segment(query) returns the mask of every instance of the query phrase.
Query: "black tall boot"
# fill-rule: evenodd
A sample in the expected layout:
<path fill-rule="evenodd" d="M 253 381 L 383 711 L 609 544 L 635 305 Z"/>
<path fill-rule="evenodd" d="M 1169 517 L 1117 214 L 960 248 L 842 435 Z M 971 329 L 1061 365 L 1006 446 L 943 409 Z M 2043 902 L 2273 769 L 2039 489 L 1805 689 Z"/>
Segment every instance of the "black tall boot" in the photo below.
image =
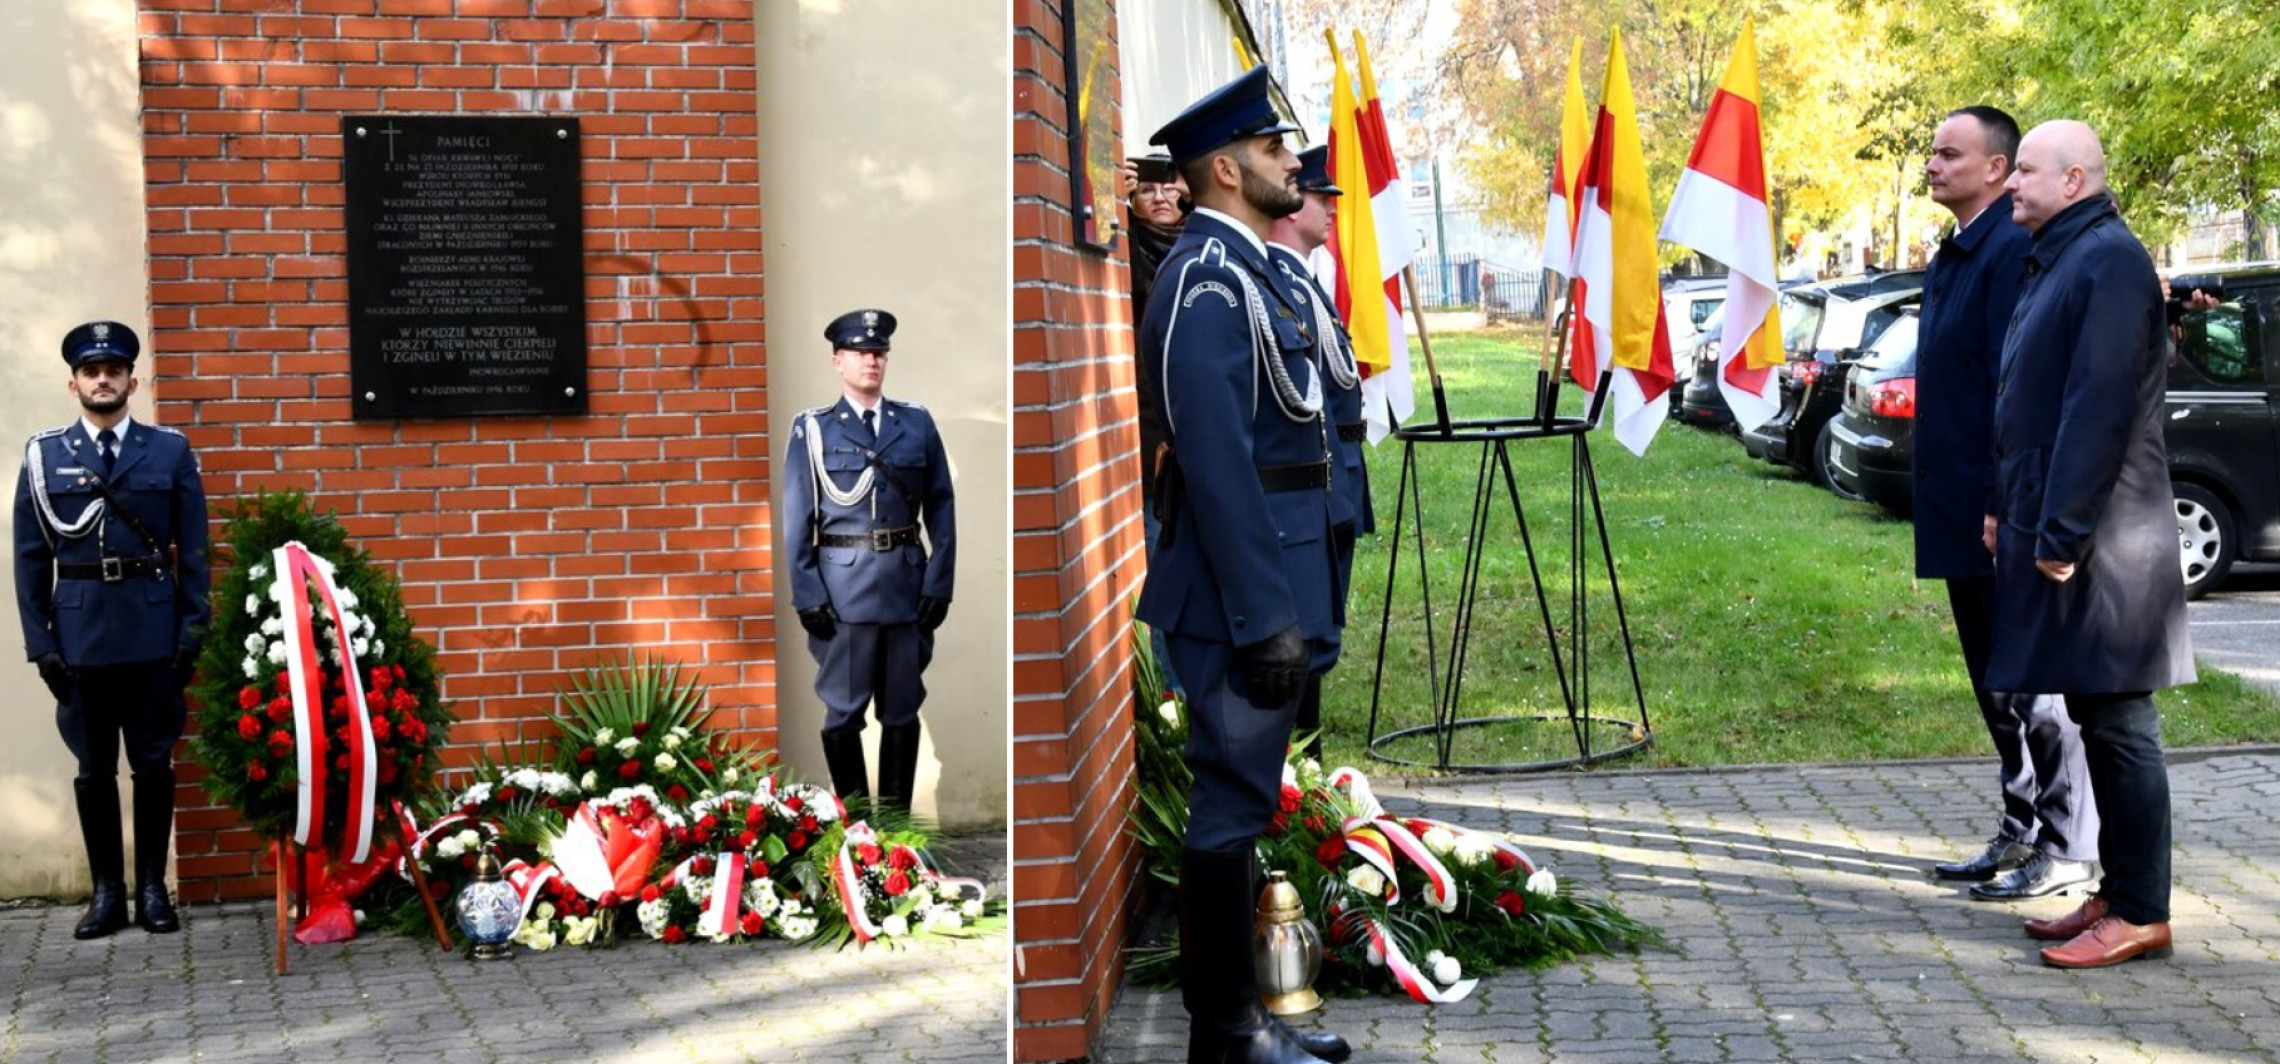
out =
<path fill-rule="evenodd" d="M 1251 877 L 1251 853 L 1246 848 L 1232 851 L 1183 850 L 1180 886 L 1180 937 L 1183 1002 L 1191 1017 L 1188 1064 L 1317 1064 L 1322 1059 L 1310 1054 L 1260 1003 L 1251 951 L 1255 897 Z"/>
<path fill-rule="evenodd" d="M 824 730 L 821 734 L 828 768 L 834 790 L 843 800 L 869 797 L 870 792 L 860 729 L 851 727 Z"/>
<path fill-rule="evenodd" d="M 77 811 L 94 887 L 88 908 L 75 927 L 74 938 L 84 940 L 106 937 L 128 925 L 119 799 L 115 779 L 74 780 Z"/>
<path fill-rule="evenodd" d="M 166 886 L 169 848 L 172 841 L 176 778 L 170 769 L 155 773 L 133 775 L 133 818 L 135 845 L 136 923 L 148 932 L 164 934 L 177 932 L 181 927 Z"/>
<path fill-rule="evenodd" d="M 883 726 L 879 756 L 879 797 L 883 806 L 908 813 L 913 795 L 922 729 L 921 724 L 915 721 L 910 724 Z"/>

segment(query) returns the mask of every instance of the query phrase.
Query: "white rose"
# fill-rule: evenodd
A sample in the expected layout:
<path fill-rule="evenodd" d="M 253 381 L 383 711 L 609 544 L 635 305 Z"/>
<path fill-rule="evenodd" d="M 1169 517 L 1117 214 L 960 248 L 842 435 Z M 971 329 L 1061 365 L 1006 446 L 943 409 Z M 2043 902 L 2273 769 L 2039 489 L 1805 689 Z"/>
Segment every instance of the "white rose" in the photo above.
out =
<path fill-rule="evenodd" d="M 678 761 L 671 753 L 660 753 L 655 757 L 654 762 L 657 769 L 661 771 L 670 771 L 678 765 Z"/>
<path fill-rule="evenodd" d="M 286 648 L 283 641 L 271 643 L 268 649 L 267 657 L 270 662 L 276 664 L 284 664 L 286 660 Z"/>
<path fill-rule="evenodd" d="M 1386 885 L 1385 877 L 1373 866 L 1366 864 L 1359 864 L 1347 873 L 1346 880 L 1355 890 L 1372 897 L 1379 897 L 1383 895 Z"/>
<path fill-rule="evenodd" d="M 445 838 L 436 846 L 436 853 L 439 858 L 447 860 L 455 860 L 463 854 L 465 847 L 455 836 Z"/>
<path fill-rule="evenodd" d="M 534 910 L 533 914 L 537 920 L 542 922 L 552 920 L 557 911 L 552 903 L 541 901 Z"/>
<path fill-rule="evenodd" d="M 599 918 L 585 918 L 571 917 L 564 922 L 564 942 L 569 945 L 578 946 L 586 945 L 593 940 L 598 929 Z"/>
<path fill-rule="evenodd" d="M 1173 700 L 1166 700 L 1159 705 L 1159 714 L 1167 724 L 1175 727 L 1180 723 L 1177 703 Z"/>
<path fill-rule="evenodd" d="M 591 793 L 596 787 L 598 782 L 597 773 L 592 769 L 584 773 L 579 782 L 580 789 Z"/>
<path fill-rule="evenodd" d="M 1540 868 L 1529 876 L 1525 884 L 1525 891 L 1545 897 L 1553 897 L 1557 892 L 1558 886 L 1556 876 L 1548 869 Z"/>
<path fill-rule="evenodd" d="M 629 757 L 639 750 L 640 740 L 636 737 L 629 736 L 615 743 L 615 748 L 620 755 Z"/>
<path fill-rule="evenodd" d="M 929 932 L 957 930 L 963 926 L 963 921 L 955 907 L 945 905 L 927 908 L 923 928 Z"/>
<path fill-rule="evenodd" d="M 614 730 L 605 727 L 594 734 L 592 741 L 597 747 L 609 745 L 615 738 Z"/>
<path fill-rule="evenodd" d="M 1435 981 L 1445 986 L 1453 984 L 1459 980 L 1462 974 L 1459 962 L 1453 957 L 1441 956 L 1432 964 L 1432 976 Z"/>
<path fill-rule="evenodd" d="M 961 914 L 968 919 L 978 919 L 983 915 L 985 908 L 983 900 L 977 898 L 964 901 L 960 907 Z"/>
<path fill-rule="evenodd" d="M 683 739 L 680 733 L 681 729 L 676 728 L 661 740 L 662 747 L 667 750 L 677 749 L 682 745 Z"/>
<path fill-rule="evenodd" d="M 1421 840 L 1426 847 L 1436 855 L 1446 856 L 1451 853 L 1456 844 L 1457 839 L 1454 833 L 1442 827 L 1432 827 L 1425 832 Z"/>
<path fill-rule="evenodd" d="M 724 783 L 734 785 L 739 779 L 741 774 L 738 768 L 731 766 L 724 771 L 722 775 L 722 779 Z"/>
<path fill-rule="evenodd" d="M 924 886 L 920 886 L 910 892 L 909 896 L 913 907 L 920 910 L 931 908 L 934 904 L 935 899 L 930 889 Z"/>
<path fill-rule="evenodd" d="M 1494 848 L 1487 840 L 1475 835 L 1469 834 L 1459 838 L 1453 848 L 1454 855 L 1460 865 L 1473 868 L 1489 858 Z"/>
<path fill-rule="evenodd" d="M 900 914 L 890 914 L 881 922 L 881 933 L 887 937 L 901 937 L 910 933 L 906 918 Z"/>
<path fill-rule="evenodd" d="M 474 829 L 466 829 L 461 831 L 453 838 L 461 844 L 462 849 L 472 849 L 480 846 L 482 841 L 480 836 Z"/>

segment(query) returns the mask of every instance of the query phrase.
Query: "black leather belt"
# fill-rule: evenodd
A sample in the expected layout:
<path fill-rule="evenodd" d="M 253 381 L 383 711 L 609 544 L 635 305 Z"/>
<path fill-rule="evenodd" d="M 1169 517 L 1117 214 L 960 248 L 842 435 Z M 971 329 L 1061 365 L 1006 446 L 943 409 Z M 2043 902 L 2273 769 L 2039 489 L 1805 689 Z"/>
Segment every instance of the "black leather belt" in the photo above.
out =
<path fill-rule="evenodd" d="M 99 563 L 56 563 L 56 572 L 59 579 L 97 580 L 116 582 L 132 577 L 147 575 L 165 578 L 171 575 L 166 558 L 160 555 L 124 558 L 102 558 Z"/>
<path fill-rule="evenodd" d="M 1326 488 L 1329 483 L 1330 470 L 1329 463 L 1325 460 L 1304 464 L 1258 467 L 1257 474 L 1263 489 L 1268 493 L 1302 490 L 1316 490 Z"/>
<path fill-rule="evenodd" d="M 1367 442 L 1367 424 L 1365 420 L 1349 423 L 1340 423 L 1337 427 L 1337 436 L 1340 441 L 1347 442 Z"/>
<path fill-rule="evenodd" d="M 918 526 L 912 525 L 895 528 L 880 528 L 871 530 L 868 534 L 846 534 L 822 533 L 818 535 L 818 544 L 824 547 L 867 548 L 880 553 L 919 543 Z"/>

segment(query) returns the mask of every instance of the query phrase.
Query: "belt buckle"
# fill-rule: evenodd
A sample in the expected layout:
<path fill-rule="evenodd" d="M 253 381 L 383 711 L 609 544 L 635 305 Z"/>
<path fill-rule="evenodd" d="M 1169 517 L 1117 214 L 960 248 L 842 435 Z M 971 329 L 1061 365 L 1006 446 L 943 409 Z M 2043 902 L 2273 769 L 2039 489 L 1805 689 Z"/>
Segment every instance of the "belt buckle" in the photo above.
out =
<path fill-rule="evenodd" d="M 123 559 L 114 557 L 101 557 L 99 561 L 101 579 L 105 582 L 118 582 L 124 579 L 126 575 L 123 566 Z"/>
<path fill-rule="evenodd" d="M 873 551 L 882 553 L 894 549 L 895 545 L 893 541 L 895 529 L 875 528 L 869 531 Z"/>

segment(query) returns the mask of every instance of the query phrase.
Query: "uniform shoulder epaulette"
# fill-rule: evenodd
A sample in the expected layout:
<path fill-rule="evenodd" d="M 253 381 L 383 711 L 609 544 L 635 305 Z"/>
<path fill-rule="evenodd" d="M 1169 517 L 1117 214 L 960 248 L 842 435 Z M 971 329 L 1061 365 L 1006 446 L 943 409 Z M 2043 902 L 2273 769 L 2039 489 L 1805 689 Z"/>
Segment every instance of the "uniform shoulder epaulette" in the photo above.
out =
<path fill-rule="evenodd" d="M 60 436 L 68 432 L 73 426 L 67 425 L 48 429 L 36 431 L 31 438 L 35 440 Z"/>
<path fill-rule="evenodd" d="M 830 411 L 835 404 L 827 404 L 802 411 L 794 418 L 819 417 Z"/>
<path fill-rule="evenodd" d="M 162 425 L 145 423 L 145 427 L 180 438 L 186 439 L 183 433 L 176 429 Z"/>
<path fill-rule="evenodd" d="M 919 403 L 911 401 L 890 398 L 886 398 L 886 402 L 896 406 L 925 412 L 927 408 Z"/>

